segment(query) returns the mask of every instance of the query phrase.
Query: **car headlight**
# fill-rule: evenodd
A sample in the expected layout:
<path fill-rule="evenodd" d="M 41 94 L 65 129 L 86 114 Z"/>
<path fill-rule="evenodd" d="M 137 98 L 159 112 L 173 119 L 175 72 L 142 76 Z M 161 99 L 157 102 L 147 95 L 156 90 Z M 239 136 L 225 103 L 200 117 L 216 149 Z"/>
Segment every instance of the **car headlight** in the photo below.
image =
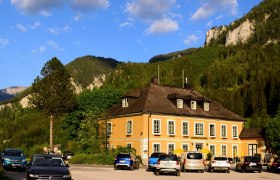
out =
<path fill-rule="evenodd" d="M 4 158 L 4 161 L 10 161 L 10 159 L 8 158 Z"/>
<path fill-rule="evenodd" d="M 38 177 L 38 175 L 36 174 L 29 174 L 30 177 Z"/>
<path fill-rule="evenodd" d="M 63 178 L 71 178 L 71 177 L 70 173 L 69 175 L 64 175 Z"/>

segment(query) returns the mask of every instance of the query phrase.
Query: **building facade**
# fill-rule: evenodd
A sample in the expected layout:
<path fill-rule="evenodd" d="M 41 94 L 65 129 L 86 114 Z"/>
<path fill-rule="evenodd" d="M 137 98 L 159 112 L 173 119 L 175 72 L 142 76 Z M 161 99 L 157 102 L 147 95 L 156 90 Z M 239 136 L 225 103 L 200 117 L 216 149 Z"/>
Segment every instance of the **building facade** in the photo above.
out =
<path fill-rule="evenodd" d="M 131 91 L 122 97 L 122 103 L 114 107 L 109 110 L 110 117 L 107 126 L 110 133 L 109 142 L 110 148 L 115 148 L 119 146 L 126 146 L 135 148 L 137 154 L 141 156 L 144 164 L 147 164 L 148 158 L 153 152 L 162 152 L 169 153 L 179 149 L 190 150 L 197 150 L 206 149 L 214 155 L 219 155 L 231 157 L 235 157 L 248 154 L 246 147 L 244 145 L 244 141 L 239 137 L 244 128 L 244 119 L 224 107 L 219 103 L 212 100 L 202 95 L 188 86 L 185 88 L 179 88 L 152 83 L 149 87 L 144 88 L 140 90 Z"/>

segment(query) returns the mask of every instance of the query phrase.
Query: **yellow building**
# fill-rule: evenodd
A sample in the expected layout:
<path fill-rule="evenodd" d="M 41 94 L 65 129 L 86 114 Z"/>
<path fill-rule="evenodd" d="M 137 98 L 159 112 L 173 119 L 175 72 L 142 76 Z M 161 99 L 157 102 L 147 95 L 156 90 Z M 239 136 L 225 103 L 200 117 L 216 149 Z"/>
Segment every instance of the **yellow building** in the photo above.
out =
<path fill-rule="evenodd" d="M 122 99 L 122 103 L 110 109 L 109 112 L 110 118 L 107 126 L 110 132 L 109 142 L 110 148 L 115 148 L 119 146 L 126 146 L 135 148 L 138 155 L 140 155 L 144 164 L 147 164 L 148 157 L 154 152 L 163 152 L 167 153 L 172 152 L 177 149 L 192 150 L 207 149 L 214 155 L 221 155 L 231 157 L 244 155 L 248 154 L 248 147 L 244 145 L 245 141 L 239 138 L 244 125 L 244 119 L 236 114 L 230 111 L 217 102 L 213 101 L 194 90 L 189 86 L 182 88 L 173 87 L 153 83 L 148 87 L 127 93 Z M 259 153 L 258 147 L 256 152 Z"/>

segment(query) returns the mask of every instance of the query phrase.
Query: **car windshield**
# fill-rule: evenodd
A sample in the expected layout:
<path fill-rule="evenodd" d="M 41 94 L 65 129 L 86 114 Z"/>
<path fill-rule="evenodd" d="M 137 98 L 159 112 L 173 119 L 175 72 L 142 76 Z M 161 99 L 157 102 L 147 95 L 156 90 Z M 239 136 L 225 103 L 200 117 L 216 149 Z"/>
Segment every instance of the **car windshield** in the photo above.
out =
<path fill-rule="evenodd" d="M 176 155 L 170 155 L 172 156 L 166 155 L 161 155 L 160 158 L 160 160 L 165 161 L 177 161 L 178 160 Z"/>
<path fill-rule="evenodd" d="M 162 154 L 160 153 L 153 153 L 152 152 L 151 157 L 156 157 L 157 158 Z"/>
<path fill-rule="evenodd" d="M 32 166 L 52 166 L 61 167 L 65 166 L 64 162 L 61 158 L 57 157 L 34 157 L 32 164 Z"/>
<path fill-rule="evenodd" d="M 24 156 L 22 151 L 15 150 L 13 151 L 6 151 L 5 150 L 4 155 L 9 156 Z"/>
<path fill-rule="evenodd" d="M 202 154 L 200 153 L 188 153 L 187 155 L 187 159 L 202 159 Z"/>
<path fill-rule="evenodd" d="M 130 158 L 130 154 L 119 154 L 118 153 L 117 158 Z"/>
<path fill-rule="evenodd" d="M 257 157 L 249 156 L 245 158 L 245 161 L 249 162 L 247 161 L 252 162 L 258 162 L 261 160 Z"/>
<path fill-rule="evenodd" d="M 214 160 L 218 160 L 225 161 L 228 159 L 225 157 L 214 157 Z"/>

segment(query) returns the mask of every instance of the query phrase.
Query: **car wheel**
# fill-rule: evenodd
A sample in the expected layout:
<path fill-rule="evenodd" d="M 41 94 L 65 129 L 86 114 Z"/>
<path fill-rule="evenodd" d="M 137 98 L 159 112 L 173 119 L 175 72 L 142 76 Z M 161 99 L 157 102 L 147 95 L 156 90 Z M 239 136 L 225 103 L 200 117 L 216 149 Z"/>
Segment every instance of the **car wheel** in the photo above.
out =
<path fill-rule="evenodd" d="M 159 170 L 156 170 L 155 173 L 156 176 L 159 176 Z"/>
<path fill-rule="evenodd" d="M 180 171 L 177 171 L 176 176 L 180 176 Z"/>
<path fill-rule="evenodd" d="M 227 170 L 227 173 L 230 173 L 230 170 Z"/>
<path fill-rule="evenodd" d="M 114 166 L 114 170 L 117 170 L 117 168 L 118 167 Z"/>
<path fill-rule="evenodd" d="M 204 170 L 201 170 L 201 173 L 204 173 Z"/>
<path fill-rule="evenodd" d="M 209 172 L 212 173 L 213 171 L 213 169 L 211 168 L 209 168 Z"/>
<path fill-rule="evenodd" d="M 263 171 L 259 170 L 258 173 L 261 173 Z"/>
<path fill-rule="evenodd" d="M 131 172 L 132 171 L 134 170 L 134 166 L 132 164 L 130 167 Z"/>
<path fill-rule="evenodd" d="M 244 173 L 246 171 L 243 169 L 241 169 L 241 172 Z"/>

